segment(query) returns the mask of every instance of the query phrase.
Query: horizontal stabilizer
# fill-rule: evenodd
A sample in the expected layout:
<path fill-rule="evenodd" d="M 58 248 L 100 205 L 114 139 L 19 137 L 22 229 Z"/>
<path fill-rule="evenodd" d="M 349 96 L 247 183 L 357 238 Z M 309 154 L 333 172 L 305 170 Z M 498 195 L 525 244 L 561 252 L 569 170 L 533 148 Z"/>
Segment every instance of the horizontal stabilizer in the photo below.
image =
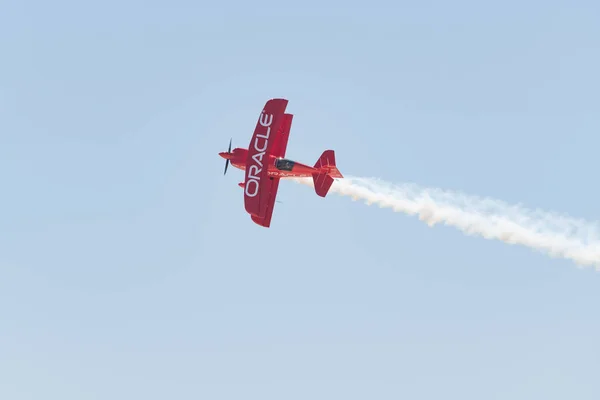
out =
<path fill-rule="evenodd" d="M 342 174 L 339 171 L 336 166 L 335 152 L 332 150 L 325 150 L 322 154 L 316 163 L 315 162 L 314 168 L 321 170 L 321 172 L 325 172 L 334 178 L 343 178 Z"/>

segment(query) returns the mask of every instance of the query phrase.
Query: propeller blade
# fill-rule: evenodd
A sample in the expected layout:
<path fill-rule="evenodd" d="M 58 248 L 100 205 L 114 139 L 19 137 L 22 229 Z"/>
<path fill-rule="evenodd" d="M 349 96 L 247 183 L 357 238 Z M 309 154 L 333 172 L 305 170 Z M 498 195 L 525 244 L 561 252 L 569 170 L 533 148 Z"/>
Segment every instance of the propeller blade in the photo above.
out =
<path fill-rule="evenodd" d="M 230 160 L 231 159 L 227 158 L 226 161 L 224 172 L 224 176 L 226 174 Z M 230 140 L 228 151 L 227 154 L 231 154 L 232 141 L 232 137 Z"/>

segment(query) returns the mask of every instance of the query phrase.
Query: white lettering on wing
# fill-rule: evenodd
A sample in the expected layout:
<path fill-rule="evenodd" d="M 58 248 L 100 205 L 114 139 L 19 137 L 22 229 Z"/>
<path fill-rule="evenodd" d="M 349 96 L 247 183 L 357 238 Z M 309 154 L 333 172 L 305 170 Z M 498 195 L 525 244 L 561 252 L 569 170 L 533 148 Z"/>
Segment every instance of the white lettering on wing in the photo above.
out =
<path fill-rule="evenodd" d="M 265 110 L 263 110 L 259 119 L 259 125 L 266 128 L 265 132 L 256 132 L 255 139 L 253 145 L 251 160 L 253 163 L 248 166 L 247 178 L 245 184 L 245 194 L 249 197 L 255 197 L 258 193 L 260 181 L 260 173 L 262 172 L 263 164 L 263 160 L 268 146 L 273 116 L 272 114 L 265 114 Z M 259 144 L 259 139 L 263 140 Z"/>

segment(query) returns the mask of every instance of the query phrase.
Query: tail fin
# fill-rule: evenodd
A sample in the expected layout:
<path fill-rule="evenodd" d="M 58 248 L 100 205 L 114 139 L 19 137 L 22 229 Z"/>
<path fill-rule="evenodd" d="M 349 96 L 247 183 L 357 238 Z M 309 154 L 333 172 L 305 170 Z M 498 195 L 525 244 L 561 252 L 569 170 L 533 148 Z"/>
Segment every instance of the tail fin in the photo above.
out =
<path fill-rule="evenodd" d="M 343 178 L 342 174 L 339 171 L 336 166 L 335 152 L 332 150 L 325 150 L 322 154 L 316 163 L 313 168 L 321 170 L 320 173 L 325 173 L 329 175 L 333 178 Z"/>
<path fill-rule="evenodd" d="M 317 194 L 322 197 L 325 197 L 327 194 L 334 181 L 332 177 L 325 173 L 314 173 L 312 174 L 314 185 L 314 187 Z"/>
<path fill-rule="evenodd" d="M 326 196 L 334 181 L 334 178 L 344 178 L 336 166 L 335 153 L 332 149 L 324 151 L 319 159 L 314 166 L 314 168 L 320 171 L 312 174 L 316 194 L 322 197 Z"/>

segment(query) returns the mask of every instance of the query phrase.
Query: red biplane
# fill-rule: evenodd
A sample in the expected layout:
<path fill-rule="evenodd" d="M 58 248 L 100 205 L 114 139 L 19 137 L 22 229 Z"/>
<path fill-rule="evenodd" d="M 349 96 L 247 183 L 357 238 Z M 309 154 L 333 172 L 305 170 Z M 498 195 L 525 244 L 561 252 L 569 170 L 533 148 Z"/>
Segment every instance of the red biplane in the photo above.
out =
<path fill-rule="evenodd" d="M 225 174 L 230 162 L 235 167 L 245 171 L 245 181 L 238 185 L 244 189 L 244 198 L 245 208 L 254 222 L 263 227 L 269 227 L 277 194 L 280 178 L 293 178 L 312 177 L 317 195 L 325 198 L 335 178 L 344 178 L 336 166 L 334 150 L 325 150 L 313 167 L 285 158 L 286 151 L 293 115 L 285 112 L 288 103 L 287 99 L 270 99 L 266 103 L 260 115 L 251 140 L 248 149 L 240 148 L 231 149 L 231 140 L 228 152 L 219 152 L 220 156 L 226 159 Z"/>

